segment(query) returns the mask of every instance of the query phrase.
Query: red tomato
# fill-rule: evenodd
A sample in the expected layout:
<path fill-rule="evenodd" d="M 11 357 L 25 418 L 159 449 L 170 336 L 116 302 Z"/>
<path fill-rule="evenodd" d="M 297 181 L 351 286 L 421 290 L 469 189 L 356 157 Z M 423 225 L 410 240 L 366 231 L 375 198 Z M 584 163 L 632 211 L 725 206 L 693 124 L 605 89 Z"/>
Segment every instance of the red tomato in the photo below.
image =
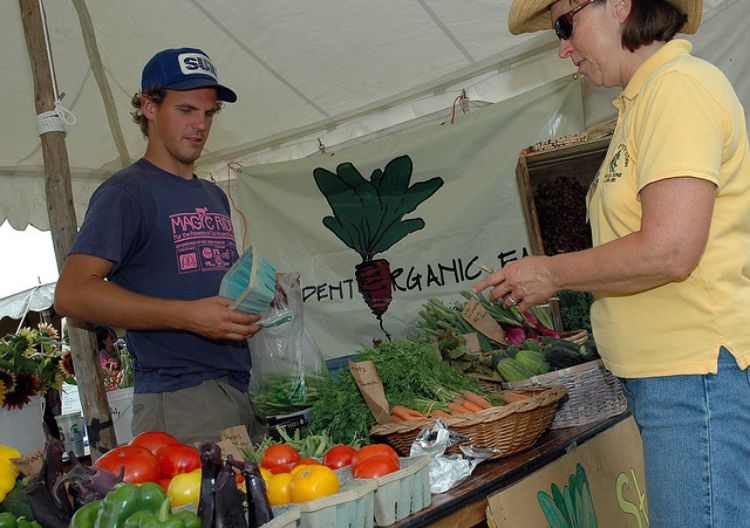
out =
<path fill-rule="evenodd" d="M 292 471 L 292 467 L 290 465 L 282 464 L 281 465 L 277 465 L 270 468 L 269 467 L 269 471 L 273 474 L 285 473 L 289 473 Z"/>
<path fill-rule="evenodd" d="M 162 447 L 168 445 L 181 444 L 175 437 L 167 433 L 158 431 L 148 431 L 139 434 L 130 441 L 128 445 L 135 446 L 140 446 L 146 448 L 154 454 Z"/>
<path fill-rule="evenodd" d="M 400 464 L 387 455 L 373 455 L 359 463 L 353 471 L 353 475 L 355 479 L 369 479 L 381 477 L 400 469 Z"/>
<path fill-rule="evenodd" d="M 375 455 L 383 455 L 392 458 L 400 466 L 399 456 L 393 448 L 386 444 L 373 444 L 371 445 L 363 446 L 354 456 L 351 463 L 352 468 L 355 469 L 363 461 Z"/>
<path fill-rule="evenodd" d="M 294 464 L 296 468 L 296 466 L 307 465 L 322 465 L 321 462 L 312 458 L 303 458 L 299 460 Z"/>
<path fill-rule="evenodd" d="M 171 478 L 177 474 L 190 472 L 201 467 L 199 453 L 196 448 L 183 444 L 176 444 L 160 447 L 156 453 L 156 457 L 159 463 L 161 470 L 161 474 L 163 478 Z"/>
<path fill-rule="evenodd" d="M 329 449 L 326 453 L 323 459 L 323 464 L 333 469 L 336 469 L 350 465 L 354 456 L 357 452 L 355 449 L 347 445 L 338 445 Z"/>
<path fill-rule="evenodd" d="M 261 466 L 269 469 L 274 466 L 283 465 L 294 465 L 300 458 L 298 451 L 289 445 L 283 444 L 276 444 L 270 446 L 264 451 L 261 462 Z"/>
<path fill-rule="evenodd" d="M 122 466 L 124 469 L 123 481 L 130 483 L 153 482 L 158 483 L 161 477 L 161 470 L 156 456 L 144 447 L 138 446 L 125 445 L 113 449 L 106 453 L 95 462 L 96 467 L 110 472 L 119 475 Z"/>
<path fill-rule="evenodd" d="M 166 492 L 168 490 L 170 482 L 171 482 L 171 478 L 161 478 L 158 483 L 162 489 Z"/>

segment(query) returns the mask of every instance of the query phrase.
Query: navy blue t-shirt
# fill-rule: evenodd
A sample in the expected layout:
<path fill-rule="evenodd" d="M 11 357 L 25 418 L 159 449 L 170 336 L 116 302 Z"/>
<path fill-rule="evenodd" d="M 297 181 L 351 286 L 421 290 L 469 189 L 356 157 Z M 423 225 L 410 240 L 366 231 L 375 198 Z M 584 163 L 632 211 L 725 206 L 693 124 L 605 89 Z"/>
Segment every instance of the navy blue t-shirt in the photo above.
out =
<path fill-rule="evenodd" d="M 112 261 L 114 266 L 108 280 L 128 290 L 149 296 L 175 300 L 192 300 L 217 295 L 224 274 L 238 258 L 237 250 L 227 197 L 217 185 L 196 177 L 188 181 L 161 169 L 141 158 L 130 166 L 112 175 L 93 194 L 82 226 L 70 252 L 92 255 Z M 246 341 L 218 341 L 185 331 L 148 331 L 126 330 L 128 350 L 135 355 L 135 392 L 169 392 L 197 385 L 204 380 L 227 376 L 232 385 L 243 391 L 247 389 L 250 372 L 250 356 Z"/>

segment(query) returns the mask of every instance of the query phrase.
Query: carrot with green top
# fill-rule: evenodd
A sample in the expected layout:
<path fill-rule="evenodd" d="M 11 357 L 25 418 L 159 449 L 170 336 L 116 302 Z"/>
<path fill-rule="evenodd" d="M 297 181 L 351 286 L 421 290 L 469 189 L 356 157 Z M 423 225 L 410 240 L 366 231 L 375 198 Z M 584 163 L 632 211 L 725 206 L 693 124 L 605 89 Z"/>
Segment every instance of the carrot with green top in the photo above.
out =
<path fill-rule="evenodd" d="M 485 398 L 469 390 L 464 390 L 463 395 L 464 399 L 473 403 L 477 405 L 483 409 L 486 409 L 492 407 L 492 404 Z"/>

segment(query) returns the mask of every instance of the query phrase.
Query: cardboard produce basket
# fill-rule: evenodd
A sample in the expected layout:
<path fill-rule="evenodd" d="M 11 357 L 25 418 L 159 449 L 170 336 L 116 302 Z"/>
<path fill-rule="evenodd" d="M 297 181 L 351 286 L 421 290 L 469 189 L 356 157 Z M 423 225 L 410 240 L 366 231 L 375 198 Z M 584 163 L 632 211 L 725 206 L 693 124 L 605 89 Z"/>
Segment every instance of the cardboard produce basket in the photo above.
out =
<path fill-rule="evenodd" d="M 300 524 L 300 511 L 295 505 L 287 505 L 286 506 L 276 507 L 273 508 L 274 518 L 270 521 L 262 525 L 261 528 L 297 528 Z"/>
<path fill-rule="evenodd" d="M 374 495 L 374 514 L 375 524 L 379 526 L 387 526 L 429 506 L 431 502 L 428 465 L 430 460 L 430 456 L 420 456 L 418 457 L 406 457 L 400 458 L 401 469 L 387 475 L 372 480 L 377 486 Z M 342 482 L 346 482 L 353 479 L 351 467 L 348 466 L 337 471 Z"/>
<path fill-rule="evenodd" d="M 352 479 L 341 483 L 340 491 L 336 494 L 323 497 L 314 500 L 292 505 L 300 511 L 299 528 L 374 528 L 374 494 L 377 487 L 377 482 Z"/>

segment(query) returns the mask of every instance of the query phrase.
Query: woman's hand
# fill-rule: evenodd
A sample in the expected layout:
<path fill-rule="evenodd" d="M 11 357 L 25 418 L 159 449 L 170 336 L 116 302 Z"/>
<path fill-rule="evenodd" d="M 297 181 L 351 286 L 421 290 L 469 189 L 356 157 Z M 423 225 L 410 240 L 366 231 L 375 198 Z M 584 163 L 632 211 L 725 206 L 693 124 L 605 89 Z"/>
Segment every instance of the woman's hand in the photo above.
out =
<path fill-rule="evenodd" d="M 517 261 L 510 262 L 500 270 L 492 273 L 483 280 L 475 284 L 472 290 L 476 293 L 491 287 L 489 298 L 491 302 L 502 299 L 507 307 L 517 306 L 522 313 L 532 306 L 544 303 L 557 292 L 551 273 L 550 261 L 552 257 L 542 256 L 529 256 Z"/>

